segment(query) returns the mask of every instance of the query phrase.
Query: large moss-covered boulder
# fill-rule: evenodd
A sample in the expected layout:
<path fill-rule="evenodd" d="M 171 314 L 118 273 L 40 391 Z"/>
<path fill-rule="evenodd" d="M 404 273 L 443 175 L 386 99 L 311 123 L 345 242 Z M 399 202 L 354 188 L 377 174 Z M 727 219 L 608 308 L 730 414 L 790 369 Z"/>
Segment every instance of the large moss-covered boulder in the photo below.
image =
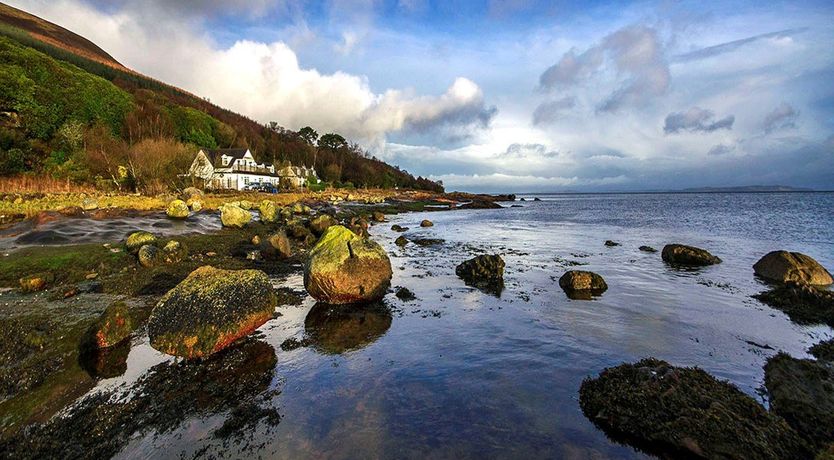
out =
<path fill-rule="evenodd" d="M 765 386 L 770 396 L 770 406 L 772 412 L 782 417 L 817 450 L 823 449 L 834 441 L 834 367 L 814 360 L 794 358 L 784 353 L 779 353 L 769 359 L 765 366 Z"/>
<path fill-rule="evenodd" d="M 178 285 L 163 296 L 152 312 L 148 321 L 148 332 L 151 346 L 164 353 L 187 358 L 204 357 L 221 350 L 236 340 L 247 335 L 273 317 L 277 299 L 267 275 L 259 270 L 224 270 L 205 265 L 194 271 Z"/>
<path fill-rule="evenodd" d="M 706 250 L 696 247 L 678 244 L 669 244 L 664 247 L 661 254 L 664 261 L 672 265 L 695 266 L 706 266 L 721 263 L 721 259 L 711 254 Z"/>
<path fill-rule="evenodd" d="M 166 208 L 166 212 L 167 216 L 176 219 L 186 219 L 189 215 L 189 208 L 185 201 L 177 199 L 171 201 Z"/>
<path fill-rule="evenodd" d="M 781 418 L 768 412 L 752 398 L 727 382 L 719 381 L 699 368 L 678 368 L 658 359 L 648 358 L 633 364 L 624 364 L 604 370 L 599 377 L 586 379 L 580 387 L 580 406 L 585 416 L 613 438 L 622 440 L 663 458 L 767 459 L 812 458 L 811 452 L 806 442 Z"/>
<path fill-rule="evenodd" d="M 500 293 L 504 286 L 503 277 L 505 264 L 502 258 L 498 255 L 480 255 L 462 263 L 457 266 L 455 271 L 457 276 L 464 280 L 467 285 L 473 286 L 489 293 L 496 294 Z"/>
<path fill-rule="evenodd" d="M 769 252 L 753 265 L 754 273 L 765 280 L 784 283 L 789 282 L 798 282 L 823 286 L 833 284 L 834 280 L 829 272 L 813 258 L 804 254 L 782 250 Z"/>
<path fill-rule="evenodd" d="M 137 254 L 138 261 L 143 267 L 150 268 L 160 264 L 160 263 L 164 262 L 164 256 L 158 247 L 149 244 L 141 247 Z"/>
<path fill-rule="evenodd" d="M 263 200 L 258 207 L 259 212 L 261 221 L 265 223 L 271 223 L 275 222 L 278 218 L 278 212 L 274 202 L 267 200 Z"/>
<path fill-rule="evenodd" d="M 128 306 L 123 302 L 116 302 L 107 308 L 99 317 L 89 330 L 91 346 L 101 349 L 113 347 L 129 337 L 135 327 Z"/>
<path fill-rule="evenodd" d="M 226 227 L 241 228 L 247 225 L 251 221 L 252 217 L 251 213 L 249 211 L 234 204 L 226 204 L 220 207 L 222 225 Z"/>
<path fill-rule="evenodd" d="M 563 275 L 559 280 L 559 285 L 566 293 L 570 298 L 580 300 L 589 300 L 594 296 L 600 295 L 607 290 L 607 285 L 602 276 L 593 272 L 578 270 L 570 270 Z"/>
<path fill-rule="evenodd" d="M 154 234 L 144 231 L 138 231 L 130 234 L 127 238 L 125 245 L 126 251 L 131 254 L 135 255 L 138 253 L 142 246 L 149 245 L 153 245 L 157 244 L 157 238 Z"/>
<path fill-rule="evenodd" d="M 328 228 L 317 243 L 311 250 L 304 270 L 304 282 L 306 290 L 314 299 L 331 304 L 340 304 L 369 302 L 382 298 L 390 286 L 392 270 L 389 258 L 382 247 L 374 241 L 359 236 L 343 226 L 336 225 Z"/>

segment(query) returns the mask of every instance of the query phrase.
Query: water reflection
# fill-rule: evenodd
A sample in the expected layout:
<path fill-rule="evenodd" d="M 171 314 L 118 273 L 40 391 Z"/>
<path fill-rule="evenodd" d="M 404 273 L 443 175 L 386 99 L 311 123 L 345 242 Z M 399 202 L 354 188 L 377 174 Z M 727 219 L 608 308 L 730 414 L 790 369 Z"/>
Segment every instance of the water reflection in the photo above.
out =
<path fill-rule="evenodd" d="M 331 305 L 323 303 L 316 303 L 309 312 L 305 320 L 305 330 L 313 347 L 324 354 L 340 354 L 345 352 L 362 348 L 372 343 L 385 334 L 392 324 L 392 315 L 390 309 L 382 303 L 375 303 L 363 305 Z"/>
<path fill-rule="evenodd" d="M 127 359 L 131 349 L 131 341 L 128 339 L 121 342 L 116 345 L 106 349 L 100 349 L 88 343 L 82 343 L 78 359 L 78 365 L 92 377 L 98 379 L 104 379 L 122 376 L 127 370 Z"/>

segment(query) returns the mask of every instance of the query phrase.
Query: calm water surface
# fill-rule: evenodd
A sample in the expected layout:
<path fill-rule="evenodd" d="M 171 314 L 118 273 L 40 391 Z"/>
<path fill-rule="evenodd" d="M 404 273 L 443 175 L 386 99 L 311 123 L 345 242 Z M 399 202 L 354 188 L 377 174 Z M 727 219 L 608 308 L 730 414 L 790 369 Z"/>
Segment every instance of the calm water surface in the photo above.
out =
<path fill-rule="evenodd" d="M 779 349 L 802 358 L 811 344 L 832 336 L 830 328 L 793 325 L 783 314 L 749 297 L 765 288 L 753 277 L 752 264 L 764 253 L 780 248 L 807 253 L 831 269 L 834 265 L 834 193 L 794 193 L 786 194 L 547 195 L 539 202 L 525 201 L 520 208 L 401 215 L 371 229 L 372 236 L 388 250 L 394 267 L 393 285 L 411 288 L 419 300 L 406 303 L 389 294 L 386 309 L 366 309 L 351 315 L 329 315 L 308 298 L 302 306 L 280 307 L 281 316 L 263 326 L 260 340 L 271 346 L 277 359 L 268 388 L 256 387 L 249 396 L 279 411 L 282 420 L 274 427 L 260 422 L 232 440 L 220 441 L 211 435 L 228 418 L 228 412 L 195 414 L 175 429 L 137 437 L 119 453 L 122 458 L 190 457 L 209 453 L 225 457 L 304 458 L 497 458 L 643 458 L 641 453 L 610 441 L 583 416 L 577 403 L 580 381 L 618 363 L 653 356 L 681 366 L 700 366 L 759 400 L 765 360 Z M 506 262 L 506 288 L 499 298 L 465 286 L 454 274 L 454 265 L 479 253 L 500 253 Z M 639 245 L 661 246 L 674 242 L 704 247 L 722 258 L 725 263 L 695 271 L 679 271 L 664 265 L 659 255 L 639 252 Z M 557 278 L 576 264 L 604 275 L 610 290 L 594 301 L 570 301 L 558 287 Z M 127 386 L 152 365 L 171 360 L 148 348 L 146 338 L 132 348 L 125 376 L 103 381 L 100 389 Z M 406 236 L 445 239 L 444 245 L 395 247 L 391 223 L 411 227 Z M 313 337 L 313 346 L 288 351 L 279 348 L 285 338 Z M 275 284 L 304 290 L 300 276 L 275 280 Z M 424 217 L 435 221 L 433 228 L 418 228 Z M 602 243 L 609 238 L 622 244 L 609 248 Z"/>

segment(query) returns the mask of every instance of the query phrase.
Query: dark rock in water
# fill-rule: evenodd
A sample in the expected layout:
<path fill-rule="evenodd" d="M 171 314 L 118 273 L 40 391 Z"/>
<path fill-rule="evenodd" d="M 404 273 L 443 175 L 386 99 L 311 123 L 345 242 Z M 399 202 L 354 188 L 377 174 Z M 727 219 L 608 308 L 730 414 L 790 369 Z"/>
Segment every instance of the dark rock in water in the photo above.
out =
<path fill-rule="evenodd" d="M 522 197 L 523 198 L 521 198 L 518 200 L 523 202 L 527 200 L 526 199 Z"/>
<path fill-rule="evenodd" d="M 829 340 L 818 343 L 812 346 L 808 351 L 808 352 L 819 360 L 822 361 L 834 362 L 834 339 L 829 339 Z"/>
<path fill-rule="evenodd" d="M 502 207 L 501 205 L 491 200 L 472 200 L 472 201 L 459 206 L 459 209 L 501 209 Z"/>
<path fill-rule="evenodd" d="M 498 295 L 503 289 L 503 275 L 505 264 L 502 258 L 498 255 L 481 255 L 463 262 L 456 267 L 456 275 L 464 280 L 467 285 L 476 287 L 488 293 Z"/>
<path fill-rule="evenodd" d="M 421 220 L 420 226 L 424 228 L 428 227 L 432 227 L 434 225 L 433 222 L 427 219 L 426 219 L 422 221 Z"/>
<path fill-rule="evenodd" d="M 154 308 L 148 321 L 148 332 L 151 346 L 162 352 L 187 358 L 204 357 L 221 350 L 240 338 L 244 337 L 272 318 L 277 303 L 270 281 L 265 273 L 255 270 L 221 270 L 207 265 L 194 271 L 183 281 L 164 296 Z"/>
<path fill-rule="evenodd" d="M 310 229 L 314 234 L 319 236 L 325 232 L 331 225 L 336 225 L 336 221 L 330 216 L 326 214 L 322 214 L 312 219 L 309 224 Z"/>
<path fill-rule="evenodd" d="M 390 311 L 384 304 L 374 303 L 359 305 L 330 305 L 318 302 L 310 311 L 305 319 L 305 330 L 311 344 L 317 351 L 327 354 L 340 354 L 345 352 L 362 348 L 374 342 L 387 332 L 392 322 L 392 315 Z"/>
<path fill-rule="evenodd" d="M 300 348 L 306 347 L 310 345 L 311 341 L 307 338 L 298 339 L 293 337 L 287 339 L 281 343 L 280 348 L 284 351 L 291 351 Z"/>
<path fill-rule="evenodd" d="M 649 246 L 643 245 L 645 246 L 640 246 L 639 249 L 641 251 L 651 253 L 656 253 L 657 251 L 656 249 L 650 246 Z"/>
<path fill-rule="evenodd" d="M 753 297 L 770 306 L 786 313 L 792 321 L 802 324 L 826 324 L 834 328 L 834 292 L 814 287 L 806 284 L 789 282 L 783 285 L 753 296 Z"/>
<path fill-rule="evenodd" d="M 537 201 L 543 201 L 540 198 L 536 197 L 534 197 L 533 201 L 539 202 Z"/>
<path fill-rule="evenodd" d="M 417 245 L 425 247 L 430 246 L 434 246 L 443 244 L 446 240 L 434 238 L 417 238 L 411 241 Z"/>
<path fill-rule="evenodd" d="M 149 268 L 156 266 L 164 261 L 163 255 L 158 247 L 149 244 L 141 247 L 137 255 L 139 263 L 144 267 Z"/>
<path fill-rule="evenodd" d="M 157 245 L 157 237 L 151 233 L 144 231 L 139 231 L 130 234 L 125 242 L 126 251 L 134 255 L 138 253 L 142 246 L 149 245 Z"/>
<path fill-rule="evenodd" d="M 602 295 L 607 289 L 607 285 L 602 276 L 589 271 L 572 270 L 565 273 L 559 280 L 559 285 L 571 299 L 580 300 L 589 300 L 594 296 Z"/>
<path fill-rule="evenodd" d="M 774 251 L 767 254 L 754 264 L 754 273 L 765 280 L 784 283 L 789 282 L 805 283 L 815 285 L 826 286 L 834 283 L 831 274 L 815 260 L 809 256 L 796 252 Z"/>
<path fill-rule="evenodd" d="M 596 378 L 584 380 L 580 388 L 580 406 L 585 416 L 612 438 L 664 458 L 702 458 L 747 459 L 753 454 L 759 459 L 812 458 L 812 453 L 804 440 L 781 418 L 768 412 L 754 400 L 729 383 L 720 381 L 698 368 L 678 368 L 658 359 L 648 358 L 633 364 L 626 364 L 606 369 Z"/>
<path fill-rule="evenodd" d="M 408 241 L 408 240 L 405 236 L 401 235 L 395 240 L 395 244 L 398 246 L 403 247 L 407 245 Z"/>
<path fill-rule="evenodd" d="M 611 247 L 620 246 L 620 243 L 612 241 L 613 240 L 606 240 L 604 244 L 606 246 Z"/>
<path fill-rule="evenodd" d="M 381 299 L 390 287 L 392 272 L 390 261 L 384 249 L 374 241 L 359 236 L 342 226 L 331 226 L 322 236 L 316 245 L 311 249 L 304 271 L 304 284 L 308 293 L 317 300 L 333 304 L 369 302 Z"/>
<path fill-rule="evenodd" d="M 116 302 L 107 308 L 90 328 L 88 334 L 92 346 L 100 349 L 112 347 L 127 339 L 133 331 L 135 326 L 128 307 L 124 302 Z"/>
<path fill-rule="evenodd" d="M 403 227 L 397 224 L 393 224 L 395 225 L 392 225 L 391 230 L 395 231 L 396 232 L 404 232 L 410 229 L 407 227 Z"/>
<path fill-rule="evenodd" d="M 665 246 L 662 251 L 662 259 L 666 262 L 673 265 L 694 266 L 706 266 L 721 263 L 721 259 L 711 254 L 706 250 L 690 246 L 678 244 L 670 244 Z"/>
<path fill-rule="evenodd" d="M 834 368 L 829 364 L 825 364 L 812 360 L 794 358 L 781 352 L 769 359 L 765 366 L 765 386 L 770 396 L 770 407 L 772 412 L 780 416 L 817 450 L 825 448 L 834 441 Z"/>
<path fill-rule="evenodd" d="M 95 379 L 101 379 L 114 378 L 125 374 L 127 368 L 127 361 L 131 348 L 131 344 L 129 340 L 124 340 L 111 347 L 102 349 L 91 347 L 82 348 L 79 353 L 78 362 L 79 366 Z"/>
<path fill-rule="evenodd" d="M 519 208 L 523 207 L 522 205 L 514 204 L 510 206 L 513 208 Z"/>
<path fill-rule="evenodd" d="M 396 293 L 396 297 L 403 301 L 409 302 L 410 301 L 416 300 L 416 296 L 412 291 L 404 287 L 402 287 L 397 289 Z"/>

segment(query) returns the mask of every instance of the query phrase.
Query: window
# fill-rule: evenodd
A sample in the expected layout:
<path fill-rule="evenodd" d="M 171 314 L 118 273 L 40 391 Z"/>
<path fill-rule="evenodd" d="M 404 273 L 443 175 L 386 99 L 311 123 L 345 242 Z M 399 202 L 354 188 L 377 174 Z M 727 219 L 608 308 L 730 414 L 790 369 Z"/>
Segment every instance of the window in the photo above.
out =
<path fill-rule="evenodd" d="M 249 178 L 246 176 L 244 176 L 243 179 L 244 184 L 249 184 Z"/>

